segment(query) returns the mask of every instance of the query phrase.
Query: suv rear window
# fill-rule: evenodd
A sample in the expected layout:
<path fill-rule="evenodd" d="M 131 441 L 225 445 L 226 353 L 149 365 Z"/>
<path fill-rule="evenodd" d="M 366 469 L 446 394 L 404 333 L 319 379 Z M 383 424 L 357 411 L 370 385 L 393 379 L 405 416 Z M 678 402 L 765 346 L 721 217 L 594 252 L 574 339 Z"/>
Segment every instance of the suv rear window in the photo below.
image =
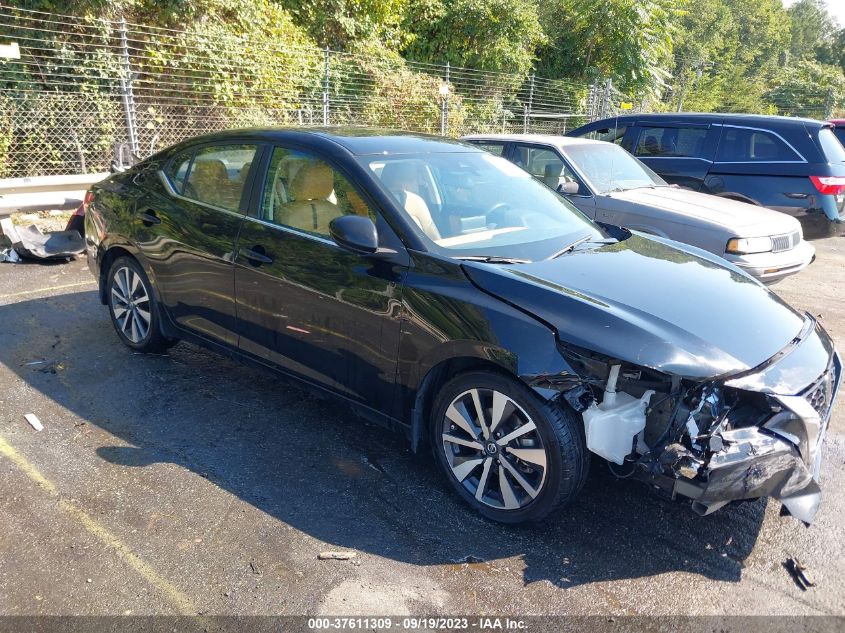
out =
<path fill-rule="evenodd" d="M 845 148 L 831 129 L 827 128 L 823 128 L 819 132 L 818 138 L 824 155 L 827 162 L 834 163 L 840 163 L 845 162 Z M 845 130 L 840 131 L 845 133 Z"/>
<path fill-rule="evenodd" d="M 716 157 L 717 162 L 800 162 L 804 159 L 775 134 L 765 131 L 747 128 L 733 128 L 725 126 Z"/>
<path fill-rule="evenodd" d="M 660 127 L 643 127 L 637 145 L 635 155 L 640 156 L 687 157 L 704 158 L 705 141 L 708 133 L 708 128 Z"/>

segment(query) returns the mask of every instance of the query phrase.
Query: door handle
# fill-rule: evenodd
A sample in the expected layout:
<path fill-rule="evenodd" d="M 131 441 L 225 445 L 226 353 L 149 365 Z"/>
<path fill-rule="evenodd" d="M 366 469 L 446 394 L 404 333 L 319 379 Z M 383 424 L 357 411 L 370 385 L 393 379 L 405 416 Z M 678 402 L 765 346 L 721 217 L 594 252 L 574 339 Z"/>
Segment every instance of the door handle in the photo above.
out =
<path fill-rule="evenodd" d="M 139 213 L 139 217 L 145 226 L 150 226 L 162 223 L 161 222 L 161 219 L 157 217 L 155 211 L 150 210 Z"/>
<path fill-rule="evenodd" d="M 273 263 L 273 258 L 267 255 L 265 249 L 259 245 L 252 248 L 253 249 L 243 248 L 239 249 L 239 254 L 248 260 L 249 260 L 252 265 L 257 266 L 264 264 L 269 264 Z"/>

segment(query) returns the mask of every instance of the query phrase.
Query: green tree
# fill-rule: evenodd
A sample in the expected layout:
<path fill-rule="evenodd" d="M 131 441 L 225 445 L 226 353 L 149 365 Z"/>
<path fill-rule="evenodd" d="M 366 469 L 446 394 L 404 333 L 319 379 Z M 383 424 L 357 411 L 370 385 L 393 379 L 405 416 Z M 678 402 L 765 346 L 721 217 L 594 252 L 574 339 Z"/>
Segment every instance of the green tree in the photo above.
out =
<path fill-rule="evenodd" d="M 413 39 L 403 52 L 411 60 L 434 63 L 448 62 L 453 65 L 486 70 L 528 74 L 535 59 L 535 52 L 545 41 L 534 0 L 421 0 L 410 5 L 405 20 L 405 27 Z"/>
<path fill-rule="evenodd" d="M 541 49 L 538 69 L 541 73 L 587 79 L 598 77 L 614 77 L 622 88 L 634 92 L 653 92 L 662 86 L 669 75 L 667 71 L 673 48 L 673 39 L 678 35 L 677 20 L 686 1 L 668 0 L 553 0 L 542 5 L 541 22 L 550 39 L 548 45 Z"/>
<path fill-rule="evenodd" d="M 299 0 L 275 0 L 292 15 L 297 24 L 305 28 L 313 39 L 321 46 L 327 46 L 335 50 L 353 50 L 363 43 L 379 43 L 391 50 L 397 50 L 407 43 L 409 37 L 403 27 L 403 21 L 407 12 L 409 0 L 310 0 L 306 2 Z"/>
<path fill-rule="evenodd" d="M 788 13 L 791 19 L 791 39 L 790 50 L 793 60 L 815 59 L 821 56 L 828 57 L 834 44 L 837 31 L 834 22 L 828 12 L 823 0 L 800 0 L 788 9 Z"/>

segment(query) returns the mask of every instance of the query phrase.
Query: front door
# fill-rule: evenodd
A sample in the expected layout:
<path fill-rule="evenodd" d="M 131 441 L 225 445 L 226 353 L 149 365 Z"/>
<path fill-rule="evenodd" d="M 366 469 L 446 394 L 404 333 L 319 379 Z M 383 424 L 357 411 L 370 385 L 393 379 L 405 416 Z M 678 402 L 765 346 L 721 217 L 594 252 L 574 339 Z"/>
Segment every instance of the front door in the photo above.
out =
<path fill-rule="evenodd" d="M 564 158 L 555 149 L 524 143 L 514 143 L 510 155 L 510 160 L 525 170 L 537 179 L 556 191 L 570 202 L 591 219 L 596 219 L 596 206 L 595 199 L 589 189 Z"/>
<path fill-rule="evenodd" d="M 267 167 L 259 217 L 247 217 L 240 232 L 235 272 L 240 348 L 247 353 L 280 366 L 309 382 L 323 385 L 386 413 L 392 402 L 400 328 L 402 282 L 407 271 L 406 253 L 379 214 L 336 168 L 312 153 L 276 146 Z M 329 224 L 333 218 L 347 214 L 367 215 L 375 222 L 382 242 L 399 252 L 395 259 L 356 254 L 342 248 L 329 238 Z"/>

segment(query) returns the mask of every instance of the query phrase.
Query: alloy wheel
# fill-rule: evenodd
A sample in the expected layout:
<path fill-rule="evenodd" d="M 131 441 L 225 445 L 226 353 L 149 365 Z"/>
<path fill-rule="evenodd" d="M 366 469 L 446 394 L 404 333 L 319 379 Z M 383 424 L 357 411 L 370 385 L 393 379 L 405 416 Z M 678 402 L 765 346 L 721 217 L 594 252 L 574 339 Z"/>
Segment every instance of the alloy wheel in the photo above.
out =
<path fill-rule="evenodd" d="M 470 389 L 457 396 L 446 409 L 442 431 L 442 447 L 452 474 L 479 502 L 499 510 L 517 510 L 530 504 L 542 490 L 548 465 L 547 453 L 534 421 L 514 400 L 505 394 L 492 389 Z"/>
<path fill-rule="evenodd" d="M 151 310 L 149 294 L 141 277 L 138 273 L 127 266 L 123 266 L 115 270 L 111 290 L 111 301 L 114 318 L 118 328 L 125 337 L 133 343 L 140 343 L 146 338 L 150 330 L 151 318 Z"/>

